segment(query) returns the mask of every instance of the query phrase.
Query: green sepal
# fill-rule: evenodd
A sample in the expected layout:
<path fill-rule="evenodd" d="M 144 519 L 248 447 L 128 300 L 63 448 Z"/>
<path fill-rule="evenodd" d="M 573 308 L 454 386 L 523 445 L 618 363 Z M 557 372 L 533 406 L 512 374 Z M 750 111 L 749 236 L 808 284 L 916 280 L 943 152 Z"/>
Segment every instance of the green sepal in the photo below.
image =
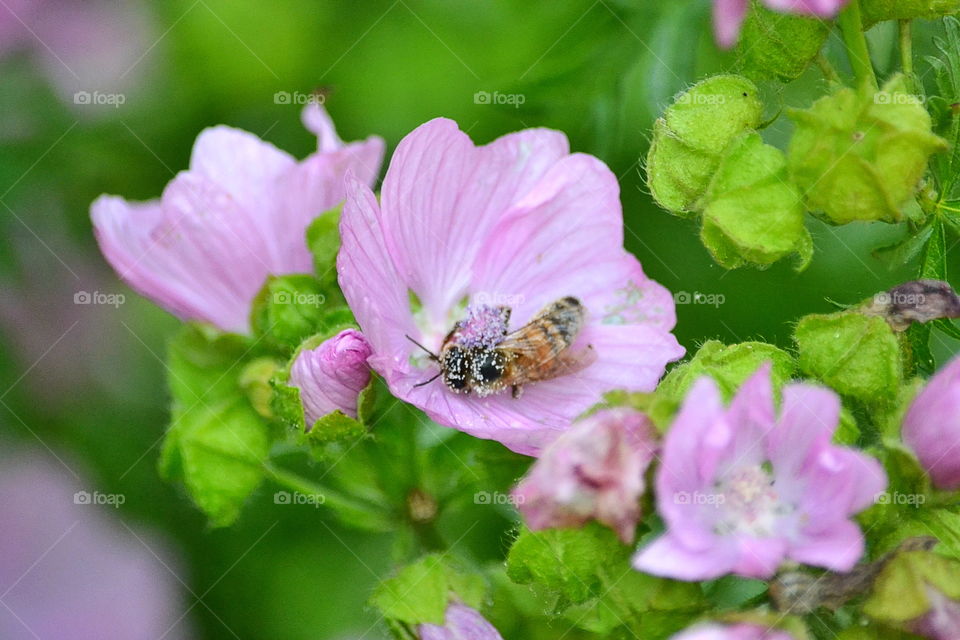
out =
<path fill-rule="evenodd" d="M 931 119 L 920 99 L 908 92 L 903 76 L 898 75 L 889 80 L 879 92 L 841 88 L 831 95 L 819 99 L 808 109 L 787 111 L 796 124 L 788 152 L 790 172 L 795 182 L 803 190 L 809 210 L 821 213 L 829 223 L 843 224 L 858 220 L 902 221 L 902 207 L 917 192 L 931 154 L 947 149 L 945 141 L 932 133 Z"/>
<path fill-rule="evenodd" d="M 171 423 L 164 440 L 159 463 L 160 474 L 167 480 L 183 482 L 192 499 L 208 517 L 213 527 L 229 526 L 236 520 L 245 501 L 261 482 L 270 444 L 270 427 L 251 405 L 238 379 L 249 345 L 247 340 L 238 336 L 217 334 L 204 327 L 187 324 L 169 344 L 167 359 L 172 400 Z"/>
<path fill-rule="evenodd" d="M 798 362 L 802 373 L 820 380 L 841 394 L 874 406 L 886 404 L 895 398 L 903 379 L 902 360 L 899 340 L 884 319 L 851 311 L 825 315 L 807 315 L 798 322 L 794 335 L 799 354 Z"/>
<path fill-rule="evenodd" d="M 698 201 L 705 191 L 726 147 L 740 135 L 757 127 L 760 123 L 763 108 L 757 88 L 748 79 L 733 75 L 720 75 L 704 80 L 678 95 L 673 103 L 655 123 L 653 139 L 646 163 L 648 184 L 654 198 L 660 206 L 680 216 L 699 210 Z"/>
<path fill-rule="evenodd" d="M 829 33 L 828 25 L 820 19 L 776 12 L 766 8 L 757 0 L 752 0 L 749 12 L 743 24 L 739 42 L 734 51 L 739 72 L 754 80 L 775 79 L 786 82 L 796 79 L 806 70 L 822 48 Z"/>
<path fill-rule="evenodd" d="M 306 338 L 329 330 L 330 326 L 352 321 L 352 316 L 339 299 L 339 291 L 333 292 L 312 275 L 295 274 L 280 276 L 270 276 L 255 298 L 252 306 L 251 322 L 254 334 L 269 346 L 286 351 L 293 350 Z"/>
<path fill-rule="evenodd" d="M 727 268 L 750 264 L 764 267 L 792 253 L 801 253 L 803 266 L 809 261 L 812 242 L 804 225 L 804 208 L 801 193 L 789 180 L 785 155 L 780 150 L 765 144 L 758 133 L 749 133 L 731 143 L 724 155 L 703 198 L 703 229 L 700 237 L 718 263 Z"/>

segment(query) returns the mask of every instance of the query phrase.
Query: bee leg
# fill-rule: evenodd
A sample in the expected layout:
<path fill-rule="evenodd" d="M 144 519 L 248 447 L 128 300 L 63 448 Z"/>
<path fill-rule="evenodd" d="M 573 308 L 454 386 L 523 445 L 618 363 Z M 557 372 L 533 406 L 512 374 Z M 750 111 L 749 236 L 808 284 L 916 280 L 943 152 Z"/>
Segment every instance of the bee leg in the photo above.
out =
<path fill-rule="evenodd" d="M 516 384 L 512 386 L 512 396 L 514 399 L 518 399 L 522 396 L 523 389 L 522 385 Z"/>

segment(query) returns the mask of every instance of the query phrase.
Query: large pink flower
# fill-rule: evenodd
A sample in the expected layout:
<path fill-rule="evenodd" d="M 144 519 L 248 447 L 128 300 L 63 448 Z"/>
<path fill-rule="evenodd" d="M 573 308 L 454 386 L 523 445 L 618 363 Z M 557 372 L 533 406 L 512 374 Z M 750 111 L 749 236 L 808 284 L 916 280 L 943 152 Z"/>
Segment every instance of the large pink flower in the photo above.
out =
<path fill-rule="evenodd" d="M 588 154 L 570 154 L 564 134 L 538 128 L 508 135 L 477 148 L 452 120 L 435 119 L 416 129 L 399 144 L 385 178 L 381 204 L 360 180 L 350 179 L 341 225 L 342 247 L 338 262 L 341 288 L 373 350 L 370 366 L 384 377 L 394 395 L 423 409 L 433 420 L 483 438 L 496 439 L 517 452 L 534 455 L 577 416 L 612 389 L 652 391 L 667 364 L 684 353 L 670 332 L 676 320 L 671 293 L 645 276 L 638 261 L 623 249 L 623 223 L 617 179 L 603 163 Z M 509 331 L 526 324 L 544 306 L 566 296 L 576 297 L 586 309 L 586 322 L 570 352 L 577 353 L 592 345 L 596 358 L 581 371 L 528 385 L 519 399 L 507 392 L 485 397 L 452 392 L 441 379 L 415 387 L 437 373 L 437 366 L 406 335 L 437 351 L 456 322 L 468 317 L 489 321 L 491 306 L 511 306 Z"/>
<path fill-rule="evenodd" d="M 644 572 L 686 580 L 707 580 L 729 573 L 758 578 L 770 578 L 785 558 L 842 572 L 850 570 L 864 552 L 863 535 L 849 517 L 869 506 L 886 485 L 885 473 L 874 458 L 830 442 L 839 420 L 840 400 L 832 391 L 803 383 L 785 386 L 780 416 L 775 415 L 769 364 L 764 366 L 741 387 L 729 407 L 724 409 L 717 385 L 707 377 L 695 383 L 666 437 L 656 483 L 658 510 L 667 524 L 667 533 L 639 552 L 633 565 Z"/>
<path fill-rule="evenodd" d="M 382 140 L 374 136 L 361 143 L 344 144 L 336 137 L 331 120 L 318 104 L 310 104 L 304 111 L 304 124 L 319 136 L 318 151 L 301 162 L 252 134 L 221 125 L 202 131 L 194 146 L 189 170 L 180 173 L 167 185 L 160 200 L 134 204 L 116 196 L 100 196 L 90 209 L 100 248 L 120 277 L 140 292 L 183 319 L 206 321 L 226 331 L 247 332 L 250 303 L 268 276 L 312 271 L 311 260 L 303 235 L 311 220 L 344 200 L 343 177 L 350 170 L 367 185 L 373 182 L 378 174 L 384 147 Z"/>
<path fill-rule="evenodd" d="M 724 48 L 732 47 L 738 40 L 741 26 L 749 8 L 750 0 L 714 0 L 714 25 L 717 42 Z M 833 18 L 849 0 L 761 0 L 768 8 L 782 12 L 815 16 L 822 18 Z"/>

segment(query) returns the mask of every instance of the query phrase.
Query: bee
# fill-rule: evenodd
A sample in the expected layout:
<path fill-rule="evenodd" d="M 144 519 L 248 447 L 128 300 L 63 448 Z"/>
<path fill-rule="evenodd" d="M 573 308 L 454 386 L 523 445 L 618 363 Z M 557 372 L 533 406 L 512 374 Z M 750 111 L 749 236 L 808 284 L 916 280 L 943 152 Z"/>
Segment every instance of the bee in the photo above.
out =
<path fill-rule="evenodd" d="M 505 306 L 483 308 L 457 323 L 444 340 L 438 356 L 407 336 L 410 340 L 426 351 L 439 366 L 439 374 L 415 386 L 423 386 L 440 377 L 449 389 L 458 393 L 473 393 L 480 397 L 486 397 L 510 388 L 514 398 L 520 398 L 524 384 L 547 380 L 578 371 L 593 363 L 594 353 L 591 345 L 576 353 L 569 351 L 585 323 L 585 309 L 577 298 L 568 296 L 547 305 L 525 325 L 512 333 L 507 332 L 511 309 Z"/>

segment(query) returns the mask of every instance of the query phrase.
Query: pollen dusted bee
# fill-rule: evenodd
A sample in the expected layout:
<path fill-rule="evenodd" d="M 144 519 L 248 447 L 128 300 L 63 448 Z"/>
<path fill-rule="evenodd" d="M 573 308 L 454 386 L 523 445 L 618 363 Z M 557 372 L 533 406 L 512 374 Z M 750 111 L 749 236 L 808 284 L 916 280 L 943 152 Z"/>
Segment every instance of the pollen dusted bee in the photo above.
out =
<path fill-rule="evenodd" d="M 583 369 L 593 361 L 594 353 L 591 346 L 573 354 L 570 349 L 585 323 L 585 309 L 575 297 L 565 297 L 546 306 L 528 323 L 512 333 L 506 332 L 511 310 L 506 306 L 472 308 L 467 318 L 458 322 L 444 340 L 438 356 L 418 344 L 439 364 L 440 372 L 432 378 L 415 386 L 422 386 L 440 377 L 448 388 L 457 393 L 472 393 L 483 398 L 511 387 L 513 398 L 519 398 L 524 384 L 551 379 Z"/>

